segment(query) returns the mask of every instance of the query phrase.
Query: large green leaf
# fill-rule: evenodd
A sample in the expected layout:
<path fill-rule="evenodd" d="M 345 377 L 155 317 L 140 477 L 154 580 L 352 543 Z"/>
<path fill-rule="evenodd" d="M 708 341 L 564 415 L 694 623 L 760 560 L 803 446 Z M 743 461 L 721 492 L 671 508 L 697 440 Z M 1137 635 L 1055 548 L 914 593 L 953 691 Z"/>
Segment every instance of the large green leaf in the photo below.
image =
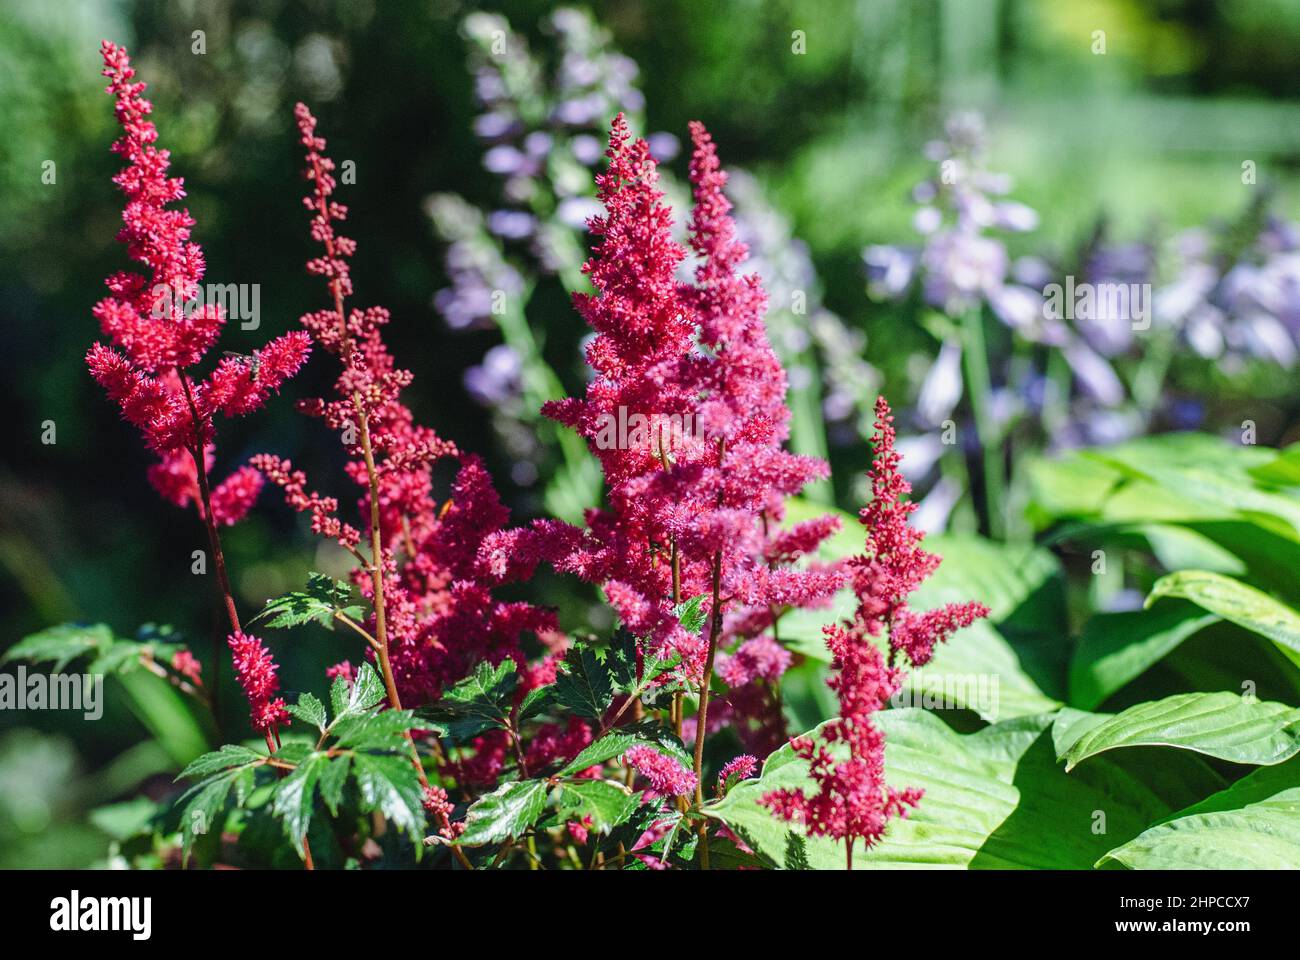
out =
<path fill-rule="evenodd" d="M 1186 599 L 1221 617 L 1273 640 L 1294 662 L 1300 662 L 1300 613 L 1258 589 L 1217 573 L 1193 570 L 1169 574 L 1156 582 L 1146 601 L 1148 607 L 1161 597 L 1178 597 Z"/>
<path fill-rule="evenodd" d="M 1284 704 L 1244 698 L 1229 692 L 1182 694 L 1134 706 L 1091 727 L 1070 742 L 1057 745 L 1068 771 L 1084 760 L 1113 749 L 1138 746 L 1170 746 L 1234 762 L 1261 765 L 1279 764 L 1300 752 L 1300 711 Z"/>
<path fill-rule="evenodd" d="M 1070 671 L 1070 702 L 1075 707 L 1091 710 L 1177 647 L 1184 639 L 1220 619 L 1191 604 L 1166 604 L 1154 610 L 1095 614 L 1085 625 L 1074 653 Z"/>
<path fill-rule="evenodd" d="M 1294 787 L 1235 808 L 1182 816 L 1155 826 L 1108 853 L 1098 864 L 1114 861 L 1135 869 L 1300 869 L 1300 787 Z"/>
<path fill-rule="evenodd" d="M 932 713 L 908 709 L 884 711 L 875 719 L 886 735 L 886 781 L 895 788 L 918 786 L 926 791 L 917 809 L 905 820 L 892 821 L 882 842 L 864 855 L 859 847 L 854 866 L 1086 869 L 1118 843 L 1134 837 L 1151 822 L 1220 787 L 1223 782 L 1195 758 L 1169 756 L 1141 765 L 1116 762 L 1070 776 L 1057 763 L 1051 735 L 1052 713 L 1014 719 L 962 736 Z M 761 777 L 736 784 L 723 799 L 705 807 L 706 814 L 727 824 L 770 865 L 790 868 L 841 869 L 845 860 L 843 846 L 824 838 L 805 838 L 800 829 L 776 819 L 758 800 L 778 787 L 809 787 L 807 767 L 786 745 L 766 761 Z"/>

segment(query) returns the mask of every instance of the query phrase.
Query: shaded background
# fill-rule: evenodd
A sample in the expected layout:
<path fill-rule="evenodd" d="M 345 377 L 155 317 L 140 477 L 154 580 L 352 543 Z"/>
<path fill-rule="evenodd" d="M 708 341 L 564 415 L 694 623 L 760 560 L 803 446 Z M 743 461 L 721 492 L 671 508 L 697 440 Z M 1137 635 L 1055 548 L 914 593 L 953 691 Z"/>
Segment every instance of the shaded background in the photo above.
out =
<path fill-rule="evenodd" d="M 495 9 L 544 50 L 537 24 L 550 7 L 541 3 L 359 2 L 355 0 L 135 3 L 12 0 L 0 8 L 0 390 L 10 429 L 0 457 L 0 648 L 48 624 L 85 617 L 129 634 L 148 621 L 168 621 L 189 637 L 206 639 L 216 621 L 209 583 L 190 574 L 190 552 L 206 543 L 194 514 L 162 504 L 143 478 L 150 457 L 86 373 L 81 358 L 98 331 L 90 313 L 105 276 L 127 263 L 114 238 L 120 213 L 111 100 L 103 93 L 97 44 L 107 36 L 131 49 L 177 173 L 185 178 L 210 281 L 260 284 L 262 329 L 247 334 L 230 324 L 221 348 L 254 347 L 322 304 L 322 286 L 301 268 L 310 254 L 291 107 L 300 98 L 312 105 L 335 158 L 356 161 L 357 184 L 348 188 L 358 301 L 389 306 L 393 353 L 417 375 L 408 397 L 417 416 L 466 449 L 483 452 L 520 517 L 536 507 L 524 489 L 514 488 L 485 411 L 467 398 L 461 373 L 500 338 L 493 330 L 450 335 L 430 302 L 445 282 L 441 244 L 422 209 L 430 192 L 454 191 L 489 208 L 499 193 L 470 128 L 477 111 L 458 25 L 470 9 Z M 909 188 L 932 169 L 919 150 L 954 108 L 979 107 L 990 118 L 991 166 L 1016 176 L 1016 197 L 1043 213 L 1037 232 L 1011 240 L 1012 252 L 1072 250 L 1104 213 L 1121 239 L 1237 215 L 1250 201 L 1240 162 L 1253 159 L 1287 215 L 1300 208 L 1294 169 L 1300 160 L 1300 3 L 1283 0 L 873 0 L 601 3 L 596 16 L 639 67 L 648 128 L 684 136 L 688 119 L 707 122 L 725 161 L 751 169 L 812 251 L 829 307 L 867 335 L 865 356 L 884 373 L 887 389 L 934 349 L 931 337 L 864 295 L 863 246 L 912 240 Z M 102 859 L 115 823 L 87 810 L 168 782 L 178 748 L 137 700 L 109 683 L 106 719 L 92 725 L 62 714 L 0 714 L 0 866 L 85 864 Z M 317 546 L 268 494 L 260 511 L 225 537 L 238 599 L 246 610 L 303 580 Z M 320 485 L 346 492 L 322 429 L 279 401 L 263 415 L 222 424 L 222 471 L 264 449 L 294 457 Z M 286 688 L 304 686 L 353 646 L 321 631 L 313 648 L 280 646 Z M 532 324 L 578 326 L 557 283 L 529 304 Z M 328 390 L 329 370 L 315 363 L 285 390 L 290 399 Z M 836 475 L 860 470 L 867 450 L 861 441 L 835 450 Z M 570 391 L 582 385 L 577 356 L 550 358 Z M 1283 410 L 1265 440 L 1294 439 Z M 227 723 L 238 724 L 241 706 L 226 689 Z M 206 54 L 191 53 L 193 30 L 206 31 Z M 1096 29 L 1108 34 L 1104 57 L 1090 51 Z M 807 53 L 791 54 L 793 30 L 806 34 Z M 41 443 L 43 422 L 55 422 L 57 442 Z M 53 160 L 57 182 L 42 184 L 43 163 Z"/>

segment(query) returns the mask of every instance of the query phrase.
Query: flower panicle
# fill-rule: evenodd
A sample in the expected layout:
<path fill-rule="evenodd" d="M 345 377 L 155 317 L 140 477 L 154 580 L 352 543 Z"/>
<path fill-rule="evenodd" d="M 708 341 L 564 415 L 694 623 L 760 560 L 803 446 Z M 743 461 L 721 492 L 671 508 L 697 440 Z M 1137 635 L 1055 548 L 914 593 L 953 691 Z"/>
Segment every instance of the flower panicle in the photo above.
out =
<path fill-rule="evenodd" d="M 790 742 L 794 753 L 808 763 L 815 790 L 787 788 L 766 793 L 760 801 L 782 819 L 801 821 L 809 834 L 844 841 L 850 864 L 854 844 L 861 840 L 867 849 L 880 841 L 891 817 L 904 817 L 921 800 L 922 790 L 892 788 L 885 782 L 884 735 L 872 718 L 886 707 L 903 682 L 903 670 L 893 665 L 900 653 L 914 667 L 928 662 L 937 643 L 990 612 L 981 602 L 955 603 L 921 614 L 908 608 L 908 598 L 937 568 L 940 558 L 921 549 L 923 533 L 909 526 L 909 517 L 916 506 L 903 499 L 911 489 L 899 471 L 900 457 L 894 446 L 893 416 L 883 396 L 877 399 L 872 465 L 869 474 L 874 496 L 859 516 L 866 529 L 866 553 L 849 561 L 858 605 L 852 622 L 827 626 L 824 631 L 835 674 L 827 681 L 839 700 L 839 715 L 822 726 L 820 738 L 799 737 Z M 887 630 L 889 661 L 874 640 Z"/>
<path fill-rule="evenodd" d="M 109 294 L 92 308 L 107 343 L 95 342 L 85 357 L 90 372 L 160 460 L 148 470 L 149 479 L 164 498 L 181 506 L 194 503 L 201 516 L 205 508 L 199 495 L 197 457 L 203 456 L 205 471 L 215 460 L 213 416 L 218 412 L 229 417 L 251 414 L 301 368 L 310 350 L 310 339 L 298 330 L 273 339 L 248 358 L 223 358 L 205 380 L 190 372 L 216 342 L 226 321 L 221 308 L 200 295 L 205 263 L 202 249 L 190 236 L 195 223 L 187 210 L 170 207 L 186 196 L 182 179 L 169 176 L 170 152 L 157 146 L 158 132 L 151 118 L 153 109 L 125 48 L 105 40 L 100 49 L 122 134 L 111 147 L 127 164 L 113 179 L 127 198 L 118 238 L 132 259 L 148 268 L 149 276 L 118 271 L 106 280 Z M 241 467 L 214 490 L 211 507 L 216 520 L 225 524 L 237 522 L 253 505 L 262 484 Z"/>

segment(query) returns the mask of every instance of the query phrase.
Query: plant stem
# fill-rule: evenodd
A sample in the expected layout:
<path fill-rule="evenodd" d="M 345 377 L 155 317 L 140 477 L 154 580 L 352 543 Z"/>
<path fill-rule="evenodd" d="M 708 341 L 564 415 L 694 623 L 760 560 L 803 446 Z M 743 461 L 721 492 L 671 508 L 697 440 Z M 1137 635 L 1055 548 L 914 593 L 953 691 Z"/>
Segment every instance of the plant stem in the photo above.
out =
<path fill-rule="evenodd" d="M 1005 493 L 999 432 L 992 414 L 991 403 L 991 378 L 981 309 L 976 307 L 967 311 L 962 318 L 963 346 L 963 363 L 966 373 L 967 391 L 978 437 L 984 485 L 985 509 L 989 536 L 995 539 L 1003 539 L 1005 531 Z"/>
<path fill-rule="evenodd" d="M 224 560 L 220 539 L 212 509 L 210 483 L 207 473 L 202 440 L 201 422 L 187 375 L 183 371 L 176 369 L 193 419 L 197 441 L 189 451 L 195 463 L 200 493 L 201 509 L 207 530 L 219 587 L 225 609 L 233 632 L 243 633 Z M 263 731 L 270 754 L 278 750 L 278 737 L 273 727 Z M 306 835 L 302 837 L 304 853 L 304 867 L 309 870 L 314 870 L 314 864 Z"/>

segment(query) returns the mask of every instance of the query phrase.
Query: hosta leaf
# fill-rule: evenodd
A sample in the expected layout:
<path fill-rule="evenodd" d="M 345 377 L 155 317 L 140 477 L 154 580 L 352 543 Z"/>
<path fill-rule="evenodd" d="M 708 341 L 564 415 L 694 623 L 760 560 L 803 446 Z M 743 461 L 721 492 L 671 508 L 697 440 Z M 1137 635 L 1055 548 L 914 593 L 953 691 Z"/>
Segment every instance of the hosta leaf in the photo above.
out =
<path fill-rule="evenodd" d="M 886 736 L 886 782 L 896 788 L 916 786 L 926 791 L 917 809 L 905 820 L 892 820 L 882 842 L 870 851 L 855 850 L 854 866 L 1087 869 L 1113 846 L 1137 835 L 1151 823 L 1223 784 L 1194 757 L 1173 754 L 1140 765 L 1102 760 L 1108 766 L 1067 776 L 1060 767 L 1052 745 L 1052 714 L 1016 718 L 962 736 L 936 716 L 920 709 L 886 710 L 875 719 Z M 788 868 L 842 869 L 845 862 L 844 846 L 824 838 L 806 838 L 798 827 L 778 820 L 757 801 L 775 787 L 809 787 L 806 765 L 786 745 L 765 762 L 761 777 L 736 783 L 724 799 L 705 806 L 705 813 L 727 824 L 770 865 Z"/>
<path fill-rule="evenodd" d="M 300 857 L 304 855 L 303 838 L 309 827 L 314 808 L 314 799 L 316 784 L 322 772 L 330 763 L 328 756 L 322 752 L 314 752 L 302 761 L 294 771 L 277 783 L 273 797 L 273 811 L 281 818 L 286 836 L 294 846 Z"/>
<path fill-rule="evenodd" d="M 612 677 L 609 670 L 592 649 L 584 645 L 575 645 L 566 656 L 562 671 L 555 682 L 557 700 L 578 715 L 593 719 L 599 719 L 611 702 L 613 695 Z"/>
<path fill-rule="evenodd" d="M 204 777 L 221 770 L 243 765 L 260 762 L 266 759 L 264 755 L 243 745 L 225 744 L 216 751 L 206 753 L 190 762 L 176 778 L 177 781 L 188 778 Z"/>
<path fill-rule="evenodd" d="M 1097 865 L 1115 861 L 1134 869 L 1300 869 L 1300 787 L 1293 787 L 1239 807 L 1181 816 L 1153 827 L 1132 840 L 1110 851 Z"/>
<path fill-rule="evenodd" d="M 552 801 L 559 817 L 564 820 L 584 821 L 590 817 L 589 828 L 603 835 L 628 818 L 639 805 L 641 793 L 633 793 L 621 785 L 607 780 L 588 779 L 561 783 L 555 789 Z"/>
<path fill-rule="evenodd" d="M 528 780 L 507 783 L 476 801 L 467 811 L 466 828 L 460 839 L 461 844 L 476 845 L 498 842 L 520 836 L 539 819 L 546 808 L 548 787 L 545 780 Z"/>
<path fill-rule="evenodd" d="M 1179 571 L 1157 580 L 1146 602 L 1148 607 L 1162 597 L 1180 597 L 1191 601 L 1206 610 L 1274 641 L 1294 660 L 1300 661 L 1300 613 L 1259 590 L 1226 576 L 1208 571 Z"/>
<path fill-rule="evenodd" d="M 319 699 L 310 693 L 302 693 L 296 703 L 288 706 L 287 709 L 290 714 L 306 723 L 316 727 L 319 731 L 324 732 L 327 724 L 327 716 L 324 706 Z"/>
<path fill-rule="evenodd" d="M 1240 557 L 1225 548 L 1213 539 L 1188 527 L 1169 524 L 1146 524 L 1135 528 L 1147 541 L 1156 557 L 1164 568 L 1171 571 L 1190 569 L 1202 569 L 1229 575 L 1245 575 L 1247 567 Z"/>
<path fill-rule="evenodd" d="M 6 651 L 0 661 L 24 660 L 37 663 L 52 662 L 52 672 L 59 672 L 71 661 L 90 652 L 105 649 L 113 643 L 112 630 L 105 624 L 84 625 L 62 624 L 25 637 Z"/>
<path fill-rule="evenodd" d="M 301 592 L 295 591 L 267 601 L 266 605 L 249 623 L 265 622 L 265 626 L 273 629 L 290 628 L 314 621 L 332 630 L 336 614 L 342 613 L 355 621 L 364 617 L 364 609 L 357 605 L 350 605 L 351 587 L 345 583 L 318 573 L 310 573 L 308 580 L 307 590 Z"/>
<path fill-rule="evenodd" d="M 413 836 L 417 835 L 424 825 L 423 790 L 410 758 L 396 755 L 358 753 L 353 756 L 352 765 L 356 776 L 364 810 L 378 810 L 397 828 Z"/>
<path fill-rule="evenodd" d="M 1205 612 L 1192 603 L 1165 604 L 1153 610 L 1096 614 L 1085 624 L 1071 663 L 1070 676 L 1070 703 L 1078 708 L 1091 710 L 1177 647 L 1191 635 L 1219 620 L 1217 615 Z"/>
<path fill-rule="evenodd" d="M 1261 765 L 1280 764 L 1300 751 L 1300 710 L 1282 704 L 1244 698 L 1229 692 L 1183 694 L 1134 706 L 1088 729 L 1070 744 L 1063 755 L 1068 771 L 1087 758 L 1116 748 L 1138 746 L 1171 746 L 1234 762 Z"/>
<path fill-rule="evenodd" d="M 1292 444 L 1283 450 L 1273 459 L 1250 468 L 1249 472 L 1251 476 L 1263 483 L 1278 486 L 1300 486 L 1300 444 Z"/>

